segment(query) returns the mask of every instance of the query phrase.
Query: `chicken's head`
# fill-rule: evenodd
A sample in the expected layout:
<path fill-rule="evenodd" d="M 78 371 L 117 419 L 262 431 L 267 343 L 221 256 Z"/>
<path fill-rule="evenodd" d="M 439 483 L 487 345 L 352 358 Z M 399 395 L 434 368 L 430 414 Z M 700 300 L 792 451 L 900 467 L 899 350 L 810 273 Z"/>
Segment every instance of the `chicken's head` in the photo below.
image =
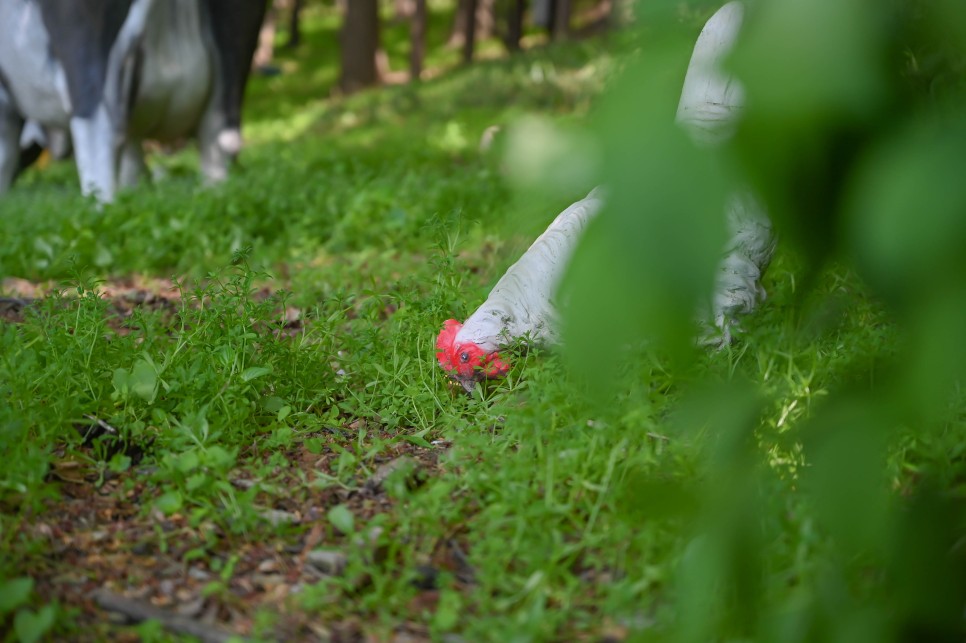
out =
<path fill-rule="evenodd" d="M 453 319 L 448 319 L 436 340 L 437 358 L 441 366 L 451 377 L 457 381 L 471 394 L 474 390 L 477 382 L 487 379 L 501 378 L 509 371 L 509 364 L 496 352 L 488 352 L 473 342 L 456 343 L 456 336 L 462 327 L 461 323 Z"/>

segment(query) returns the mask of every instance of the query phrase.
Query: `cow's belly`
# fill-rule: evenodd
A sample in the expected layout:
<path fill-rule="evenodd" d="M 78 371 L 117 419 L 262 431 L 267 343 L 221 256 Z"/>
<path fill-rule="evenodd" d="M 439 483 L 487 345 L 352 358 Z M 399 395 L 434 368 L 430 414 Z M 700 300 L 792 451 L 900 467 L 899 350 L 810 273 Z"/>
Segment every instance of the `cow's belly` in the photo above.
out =
<path fill-rule="evenodd" d="M 36 3 L 20 0 L 0 0 L 0 76 L 12 96 L 21 115 L 49 126 L 68 127 L 70 115 L 70 103 L 65 76 L 62 67 L 50 53 L 49 38 Z"/>
<path fill-rule="evenodd" d="M 168 140 L 194 133 L 211 97 L 215 66 L 202 27 L 199 4 L 196 0 L 165 0 L 156 4 L 144 39 L 137 92 L 128 127 L 129 132 L 135 137 Z"/>

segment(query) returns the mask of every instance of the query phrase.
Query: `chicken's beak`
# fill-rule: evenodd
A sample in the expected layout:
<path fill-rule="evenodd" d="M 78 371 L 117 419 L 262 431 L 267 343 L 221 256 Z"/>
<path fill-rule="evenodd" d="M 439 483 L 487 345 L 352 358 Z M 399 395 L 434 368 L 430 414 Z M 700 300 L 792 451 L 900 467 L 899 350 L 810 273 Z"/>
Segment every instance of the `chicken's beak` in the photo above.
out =
<path fill-rule="evenodd" d="M 459 381 L 462 386 L 466 391 L 466 392 L 472 396 L 475 394 L 477 387 L 477 380 L 470 378 L 465 379 L 459 379 Z"/>

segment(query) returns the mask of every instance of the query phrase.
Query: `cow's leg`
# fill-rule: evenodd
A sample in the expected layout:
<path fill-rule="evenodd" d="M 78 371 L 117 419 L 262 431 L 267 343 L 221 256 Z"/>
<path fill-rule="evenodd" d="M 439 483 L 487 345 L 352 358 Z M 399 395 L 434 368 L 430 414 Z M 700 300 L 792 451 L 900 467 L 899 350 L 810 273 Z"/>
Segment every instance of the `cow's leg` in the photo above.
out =
<path fill-rule="evenodd" d="M 208 105 L 199 125 L 198 136 L 201 154 L 201 169 L 207 181 L 212 182 L 225 179 L 228 167 L 238 154 L 242 146 L 241 127 L 241 110 L 245 88 L 266 8 L 266 2 L 238 2 L 234 0 L 208 0 L 210 29 L 207 46 L 215 64 L 215 76 Z"/>
<path fill-rule="evenodd" d="M 120 156 L 119 187 L 123 188 L 134 187 L 147 172 L 147 168 L 145 163 L 141 141 L 137 140 L 127 140 L 122 148 Z"/>
<path fill-rule="evenodd" d="M 241 148 L 241 135 L 237 129 L 226 127 L 226 120 L 219 101 L 215 98 L 210 100 L 199 127 L 198 136 L 201 170 L 206 182 L 210 184 L 220 182 L 227 178 L 229 167 L 234 160 Z M 212 91 L 214 98 L 220 94 L 216 91 Z"/>
<path fill-rule="evenodd" d="M 57 160 L 61 160 L 65 159 L 71 155 L 72 151 L 70 133 L 64 129 L 56 128 L 47 128 L 47 148 L 52 157 Z"/>
<path fill-rule="evenodd" d="M 23 120 L 14 108 L 12 101 L 6 90 L 0 84 L 0 194 L 4 193 L 10 187 L 17 172 L 20 161 L 20 138 L 23 125 Z"/>
<path fill-rule="evenodd" d="M 106 107 L 101 103 L 89 118 L 73 117 L 70 124 L 82 192 L 86 195 L 94 195 L 100 202 L 108 202 L 112 200 L 116 190 L 120 151 L 122 142 L 111 124 Z"/>

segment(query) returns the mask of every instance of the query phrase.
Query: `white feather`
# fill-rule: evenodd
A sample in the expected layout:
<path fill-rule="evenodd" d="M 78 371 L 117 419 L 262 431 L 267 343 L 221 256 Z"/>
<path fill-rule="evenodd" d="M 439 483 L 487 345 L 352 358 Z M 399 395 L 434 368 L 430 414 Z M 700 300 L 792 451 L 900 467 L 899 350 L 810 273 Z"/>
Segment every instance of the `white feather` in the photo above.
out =
<path fill-rule="evenodd" d="M 589 221 L 601 208 L 602 198 L 598 187 L 584 199 L 567 208 L 500 279 L 483 305 L 469 317 L 455 339 L 456 343 L 474 342 L 486 351 L 493 351 L 524 336 L 539 343 L 556 343 L 558 336 L 557 312 L 553 302 L 555 291 L 582 232 Z M 730 138 L 744 105 L 744 93 L 740 84 L 722 70 L 722 63 L 736 41 L 743 17 L 743 6 L 737 1 L 725 5 L 708 20 L 696 42 L 684 83 L 676 121 L 690 132 L 696 143 L 714 146 Z M 713 342 L 728 343 L 737 315 L 751 312 L 765 296 L 759 280 L 774 251 L 775 242 L 770 223 L 762 207 L 750 193 L 742 192 L 733 196 L 725 208 L 730 237 L 716 280 L 715 292 L 711 303 L 713 323 L 720 330 Z"/>
<path fill-rule="evenodd" d="M 721 346 L 729 344 L 739 316 L 752 312 L 767 295 L 760 281 L 772 257 L 777 241 L 773 233 L 771 224 L 763 208 L 750 192 L 743 192 L 732 196 L 727 206 L 727 223 L 730 235 L 730 240 L 716 276 L 714 294 L 711 302 L 713 323 L 717 330 L 705 332 L 704 342 Z"/>
<path fill-rule="evenodd" d="M 573 204 L 556 217 L 544 233 L 540 235 L 516 263 L 512 265 L 494 287 L 484 304 L 469 317 L 455 338 L 456 344 L 474 342 L 485 350 L 492 351 L 517 339 L 527 337 L 535 342 L 552 344 L 557 341 L 557 314 L 553 299 L 563 273 L 583 230 L 602 205 L 601 188 L 596 188 L 583 199 Z"/>
<path fill-rule="evenodd" d="M 711 146 L 723 143 L 731 138 L 745 105 L 745 95 L 742 85 L 723 69 L 723 63 L 737 41 L 745 10 L 740 2 L 734 1 L 725 5 L 708 20 L 696 42 L 686 75 L 677 113 L 677 122 L 687 130 L 696 143 Z M 729 240 L 717 275 L 711 304 L 713 321 L 718 330 L 706 333 L 705 342 L 723 345 L 729 343 L 738 316 L 753 311 L 765 296 L 760 280 L 771 259 L 776 243 L 770 222 L 764 209 L 751 193 L 743 191 L 732 196 L 726 206 Z"/>
<path fill-rule="evenodd" d="M 730 137 L 744 104 L 744 90 L 735 78 L 724 73 L 722 66 L 725 59 L 735 44 L 742 22 L 744 10 L 740 2 L 734 1 L 725 5 L 708 20 L 696 41 L 685 77 L 677 113 L 677 122 L 685 127 L 696 141 L 704 143 L 715 143 L 723 141 Z"/>

